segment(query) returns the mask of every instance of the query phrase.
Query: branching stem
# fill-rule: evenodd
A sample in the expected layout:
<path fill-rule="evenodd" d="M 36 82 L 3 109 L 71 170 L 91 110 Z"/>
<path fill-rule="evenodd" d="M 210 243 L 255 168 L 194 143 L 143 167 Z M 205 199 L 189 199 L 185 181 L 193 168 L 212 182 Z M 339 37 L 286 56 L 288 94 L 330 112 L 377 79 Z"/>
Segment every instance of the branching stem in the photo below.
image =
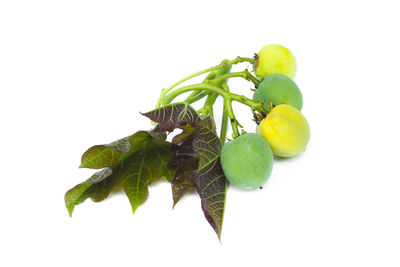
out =
<path fill-rule="evenodd" d="M 236 101 L 248 106 L 252 109 L 262 112 L 266 112 L 264 109 L 262 102 L 252 100 L 242 95 L 239 95 L 228 92 L 211 84 L 207 83 L 201 83 L 185 86 L 176 90 L 175 90 L 161 99 L 161 104 L 165 106 L 170 103 L 178 96 L 186 92 L 197 90 L 203 90 L 216 93 L 222 96 L 225 100 Z"/>
<path fill-rule="evenodd" d="M 249 81 L 253 82 L 253 83 L 257 88 L 260 82 L 260 81 L 247 70 L 245 70 L 241 72 L 234 72 L 225 74 L 218 77 L 217 77 L 209 82 L 211 82 L 214 84 L 218 83 L 230 78 L 237 77 L 241 77 Z"/>
<path fill-rule="evenodd" d="M 162 99 L 174 88 L 180 84 L 190 79 L 209 72 L 230 66 L 236 64 L 243 62 L 249 62 L 252 64 L 254 64 L 256 60 L 252 58 L 238 57 L 234 59 L 220 64 L 210 68 L 197 72 L 186 77 L 176 82 L 169 87 L 162 90 L 157 103 L 156 108 L 160 107 L 162 104 Z"/>

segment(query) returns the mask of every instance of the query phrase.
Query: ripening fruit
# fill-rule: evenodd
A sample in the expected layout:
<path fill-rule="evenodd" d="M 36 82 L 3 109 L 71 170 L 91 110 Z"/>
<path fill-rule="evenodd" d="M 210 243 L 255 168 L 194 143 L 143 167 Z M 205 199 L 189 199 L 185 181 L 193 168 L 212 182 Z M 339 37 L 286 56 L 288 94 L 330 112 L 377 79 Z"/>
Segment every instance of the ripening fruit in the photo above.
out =
<path fill-rule="evenodd" d="M 258 54 L 257 53 L 258 59 L 255 71 L 258 76 L 262 78 L 273 73 L 278 73 L 283 74 L 292 78 L 294 77 L 296 70 L 296 60 L 290 50 L 280 45 L 273 44 L 271 45 L 267 45 L 261 48 Z"/>
<path fill-rule="evenodd" d="M 259 126 L 259 134 L 267 140 L 271 147 L 274 155 L 282 157 L 292 157 L 297 155 L 304 151 L 310 139 L 310 129 L 307 121 L 300 111 L 293 107 L 285 104 L 281 104 L 274 107 L 261 122 Z"/>
<path fill-rule="evenodd" d="M 263 185 L 268 179 L 272 171 L 273 159 L 273 155 L 269 144 L 259 135 L 252 133 L 248 133 L 238 137 L 224 145 L 221 151 L 221 164 L 225 175 L 231 184 L 243 189 L 256 189 Z"/>
<path fill-rule="evenodd" d="M 266 110 L 269 111 L 270 107 L 269 103 L 271 102 L 273 105 L 286 104 L 291 105 L 301 111 L 303 104 L 303 99 L 300 90 L 294 81 L 290 78 L 282 74 L 275 73 L 267 76 L 263 80 L 259 85 L 253 96 L 253 100 L 262 101 Z"/>

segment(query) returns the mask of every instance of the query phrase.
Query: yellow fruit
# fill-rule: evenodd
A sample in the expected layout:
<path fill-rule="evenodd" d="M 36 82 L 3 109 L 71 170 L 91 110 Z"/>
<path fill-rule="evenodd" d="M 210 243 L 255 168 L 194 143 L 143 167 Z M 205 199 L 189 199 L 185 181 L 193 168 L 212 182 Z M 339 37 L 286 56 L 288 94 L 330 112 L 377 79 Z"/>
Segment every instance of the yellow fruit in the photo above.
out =
<path fill-rule="evenodd" d="M 255 71 L 259 77 L 263 78 L 270 74 L 275 73 L 279 73 L 287 76 L 293 78 L 296 72 L 296 60 L 290 50 L 282 46 L 273 44 L 271 45 L 267 45 L 261 48 L 258 54 L 258 59 Z"/>
<path fill-rule="evenodd" d="M 259 128 L 259 133 L 267 140 L 271 147 L 274 155 L 282 157 L 292 157 L 297 155 L 304 151 L 310 139 L 310 129 L 307 121 L 300 111 L 293 107 L 285 104 L 281 104 L 274 107 L 260 123 Z"/>

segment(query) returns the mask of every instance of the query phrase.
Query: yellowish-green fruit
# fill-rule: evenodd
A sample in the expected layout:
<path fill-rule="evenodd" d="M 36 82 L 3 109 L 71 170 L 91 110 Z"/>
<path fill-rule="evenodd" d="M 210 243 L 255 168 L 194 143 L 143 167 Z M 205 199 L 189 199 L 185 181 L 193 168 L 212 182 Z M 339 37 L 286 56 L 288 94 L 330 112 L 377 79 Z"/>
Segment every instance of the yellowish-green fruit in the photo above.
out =
<path fill-rule="evenodd" d="M 274 107 L 260 123 L 259 128 L 259 134 L 267 140 L 271 147 L 274 155 L 282 157 L 292 157 L 297 155 L 304 151 L 310 139 L 310 129 L 307 121 L 300 111 L 293 107 L 285 104 L 281 104 Z"/>
<path fill-rule="evenodd" d="M 255 71 L 258 76 L 262 78 L 273 73 L 279 73 L 287 76 L 293 78 L 296 72 L 296 60 L 290 50 L 280 45 L 273 44 L 262 47 L 257 55 L 258 59 Z"/>

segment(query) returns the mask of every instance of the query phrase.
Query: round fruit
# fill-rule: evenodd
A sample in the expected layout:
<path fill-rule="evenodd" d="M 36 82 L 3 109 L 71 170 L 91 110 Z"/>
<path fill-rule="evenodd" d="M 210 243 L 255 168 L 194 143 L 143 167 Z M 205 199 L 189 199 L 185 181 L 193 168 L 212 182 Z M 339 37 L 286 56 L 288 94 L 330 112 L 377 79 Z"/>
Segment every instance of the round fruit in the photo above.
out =
<path fill-rule="evenodd" d="M 294 77 L 296 70 L 296 61 L 292 53 L 286 48 L 282 46 L 278 45 L 267 45 L 262 47 L 257 55 L 258 59 L 255 71 L 258 76 L 262 78 L 273 73 L 278 73 L 283 74 L 292 78 Z"/>
<path fill-rule="evenodd" d="M 307 121 L 300 111 L 293 107 L 285 104 L 281 104 L 274 107 L 261 122 L 259 126 L 259 131 L 262 137 L 266 139 L 270 145 L 274 154 L 281 157 L 292 157 L 297 155 L 304 151 L 310 139 L 310 129 Z"/>
<path fill-rule="evenodd" d="M 269 144 L 259 135 L 252 133 L 248 133 L 238 137 L 224 145 L 221 151 L 221 164 L 225 175 L 231 184 L 243 189 L 256 189 L 263 185 L 268 179 L 272 171 L 273 159 L 273 155 Z"/>
<path fill-rule="evenodd" d="M 253 96 L 253 100 L 261 101 L 264 102 L 264 106 L 267 111 L 270 109 L 269 103 L 271 102 L 273 105 L 286 104 L 290 105 L 300 110 L 301 110 L 303 103 L 303 99 L 300 90 L 293 80 L 287 76 L 280 74 L 276 73 L 267 76 L 263 80 L 259 85 Z"/>

